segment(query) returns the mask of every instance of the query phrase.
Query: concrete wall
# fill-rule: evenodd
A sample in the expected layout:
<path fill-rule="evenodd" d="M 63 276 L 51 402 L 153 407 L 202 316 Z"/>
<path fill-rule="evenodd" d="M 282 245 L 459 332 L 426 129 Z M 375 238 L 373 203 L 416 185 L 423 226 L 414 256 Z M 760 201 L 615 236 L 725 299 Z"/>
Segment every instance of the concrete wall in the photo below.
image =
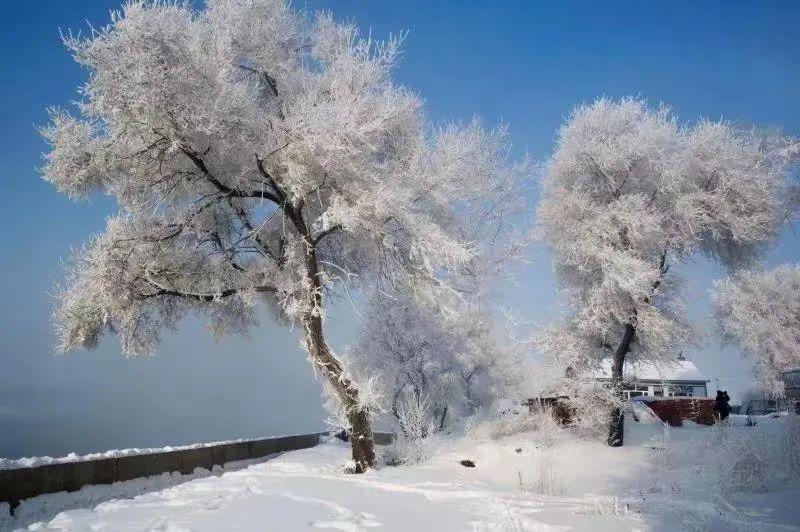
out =
<path fill-rule="evenodd" d="M 9 502 L 12 512 L 21 500 L 44 494 L 64 491 L 71 492 L 92 484 L 107 484 L 171 472 L 190 474 L 197 468 L 211 469 L 215 465 L 222 465 L 229 462 L 258 458 L 276 453 L 313 447 L 320 443 L 320 438 L 328 433 L 309 434 L 254 440 L 183 450 L 46 465 L 28 468 L 0 470 L 0 502 Z M 375 433 L 376 444 L 389 444 L 393 438 L 390 433 Z"/>

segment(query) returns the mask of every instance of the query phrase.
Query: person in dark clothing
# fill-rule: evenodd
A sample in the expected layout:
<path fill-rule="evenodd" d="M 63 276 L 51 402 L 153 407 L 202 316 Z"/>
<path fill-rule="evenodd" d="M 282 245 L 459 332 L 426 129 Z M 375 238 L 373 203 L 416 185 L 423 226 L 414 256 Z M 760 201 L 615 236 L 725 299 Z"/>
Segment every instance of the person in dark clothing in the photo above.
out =
<path fill-rule="evenodd" d="M 729 404 L 730 398 L 726 391 L 717 390 L 717 395 L 715 401 L 714 410 L 716 414 L 719 421 L 723 422 L 727 421 L 730 411 L 730 406 Z"/>
<path fill-rule="evenodd" d="M 730 404 L 730 398 L 726 389 L 723 392 L 724 403 L 723 401 L 723 407 L 721 411 L 721 417 L 723 421 L 727 421 L 731 410 Z"/>

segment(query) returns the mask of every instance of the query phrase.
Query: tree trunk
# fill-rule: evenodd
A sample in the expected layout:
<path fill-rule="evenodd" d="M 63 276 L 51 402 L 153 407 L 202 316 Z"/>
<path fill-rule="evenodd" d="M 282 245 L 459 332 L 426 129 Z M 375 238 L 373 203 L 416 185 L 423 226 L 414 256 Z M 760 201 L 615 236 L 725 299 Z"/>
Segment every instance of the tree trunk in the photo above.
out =
<path fill-rule="evenodd" d="M 611 385 L 614 392 L 618 399 L 622 401 L 622 386 L 624 362 L 635 334 L 635 328 L 633 324 L 629 323 L 625 325 L 622 339 L 612 358 L 611 377 Z M 618 406 L 612 409 L 609 426 L 609 431 L 607 441 L 608 446 L 618 447 L 623 445 L 624 435 L 624 412 L 622 408 Z"/>
<path fill-rule="evenodd" d="M 306 345 L 312 361 L 325 377 L 345 411 L 350 427 L 348 434 L 352 449 L 352 458 L 355 464 L 355 473 L 361 473 L 374 466 L 375 459 L 373 434 L 371 428 L 369 414 L 360 404 L 358 387 L 346 376 L 342 364 L 331 352 L 325 340 L 321 315 L 322 301 L 322 288 L 319 278 L 319 273 L 315 246 L 313 242 L 306 240 L 305 255 L 308 279 L 310 284 L 309 299 L 310 310 L 303 319 Z"/>
<path fill-rule="evenodd" d="M 636 332 L 636 310 L 634 307 L 632 320 L 625 324 L 623 335 L 619 345 L 612 358 L 611 379 L 611 385 L 617 397 L 620 401 L 624 399 L 622 393 L 623 368 L 626 355 L 629 351 Z M 609 432 L 607 442 L 609 446 L 618 447 L 623 445 L 624 437 L 624 413 L 622 407 L 615 407 L 612 411 L 609 426 Z M 666 263 L 668 248 L 665 248 L 660 258 L 659 267 L 659 276 L 653 283 L 650 294 L 644 298 L 644 302 L 649 304 L 652 297 L 657 291 L 669 269 Z"/>
<path fill-rule="evenodd" d="M 358 388 L 345 374 L 340 362 L 330 351 L 323 336 L 322 321 L 319 316 L 310 316 L 305 319 L 306 337 L 306 344 L 313 362 L 322 372 L 345 411 L 350 427 L 348 434 L 352 449 L 352 458 L 355 464 L 355 472 L 360 473 L 374 466 L 375 457 L 374 450 L 374 441 L 368 412 L 362 408 L 359 402 Z"/>

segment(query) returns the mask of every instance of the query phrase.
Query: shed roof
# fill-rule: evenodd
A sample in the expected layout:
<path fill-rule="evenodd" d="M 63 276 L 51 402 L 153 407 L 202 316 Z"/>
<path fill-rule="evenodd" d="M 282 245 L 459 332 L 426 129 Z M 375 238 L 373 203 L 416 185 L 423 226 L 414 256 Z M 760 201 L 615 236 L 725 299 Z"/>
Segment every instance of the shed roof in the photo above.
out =
<path fill-rule="evenodd" d="M 684 382 L 688 381 L 699 382 L 709 382 L 705 375 L 701 373 L 691 360 L 679 359 L 674 361 L 650 362 L 639 361 L 626 363 L 623 371 L 625 379 L 661 381 L 673 381 Z M 594 373 L 595 378 L 608 379 L 611 375 L 611 359 L 607 358 L 601 362 L 601 366 Z"/>

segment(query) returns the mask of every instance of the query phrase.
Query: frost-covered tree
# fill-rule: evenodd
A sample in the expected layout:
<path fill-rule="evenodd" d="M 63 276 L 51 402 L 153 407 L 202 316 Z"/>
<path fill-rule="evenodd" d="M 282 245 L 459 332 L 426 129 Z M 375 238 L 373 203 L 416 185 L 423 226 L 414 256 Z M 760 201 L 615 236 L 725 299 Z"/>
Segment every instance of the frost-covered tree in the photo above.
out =
<path fill-rule="evenodd" d="M 174 327 L 187 312 L 206 316 L 215 335 L 242 332 L 254 325 L 257 302 L 266 302 L 283 320 L 300 325 L 309 358 L 348 417 L 357 471 L 370 466 L 375 458 L 369 415 L 356 383 L 324 340 L 324 296 L 334 283 L 415 282 L 438 276 L 470 259 L 474 251 L 458 230 L 463 219 L 479 212 L 487 218 L 496 214 L 486 203 L 517 171 L 509 162 L 505 130 L 486 131 L 477 123 L 433 129 L 425 124 L 420 97 L 392 82 L 391 73 L 399 53 L 400 39 L 378 42 L 359 36 L 355 25 L 337 23 L 326 13 L 311 17 L 293 10 L 285 0 L 208 0 L 200 11 L 183 2 L 131 2 L 113 14 L 111 24 L 84 37 L 67 37 L 66 44 L 89 75 L 75 114 L 54 109 L 51 125 L 41 131 L 52 147 L 43 170 L 44 178 L 75 199 L 99 190 L 116 198 L 120 212 L 75 256 L 56 314 L 61 350 L 94 346 L 105 331 L 116 332 L 127 354 L 152 351 L 163 327 Z"/>
<path fill-rule="evenodd" d="M 715 317 L 720 331 L 725 340 L 739 346 L 752 361 L 756 380 L 761 388 L 777 396 L 783 395 L 782 372 L 800 367 L 800 265 L 784 265 L 769 271 L 748 271 L 715 283 L 712 299 Z"/>
<path fill-rule="evenodd" d="M 501 345 L 492 317 L 478 301 L 453 296 L 447 307 L 426 304 L 407 290 L 398 289 L 390 294 L 377 294 L 366 309 L 367 317 L 358 339 L 347 351 L 346 359 L 356 374 L 365 373 L 374 376 L 374 390 L 379 400 L 378 408 L 383 414 L 382 419 L 408 439 L 414 439 L 453 425 L 498 399 L 514 395 L 526 373 L 524 363 L 508 346 Z"/>
<path fill-rule="evenodd" d="M 407 440 L 417 440 L 447 428 L 452 428 L 472 414 L 504 397 L 516 397 L 520 383 L 527 375 L 528 360 L 504 340 L 509 339 L 496 326 L 488 304 L 497 280 L 508 274 L 507 267 L 518 258 L 530 240 L 520 179 L 511 178 L 495 183 L 484 192 L 483 208 L 462 214 L 458 230 L 463 240 L 471 242 L 474 253 L 470 259 L 424 283 L 394 283 L 370 294 L 364 313 L 364 322 L 358 338 L 347 350 L 345 360 L 359 380 L 369 380 L 377 402 L 374 410 L 381 413 L 381 420 L 391 426 Z M 527 174 L 527 163 L 521 163 L 516 175 L 523 179 Z"/>
<path fill-rule="evenodd" d="M 748 261 L 765 242 L 773 238 L 790 210 L 785 203 L 796 195 L 789 183 L 790 139 L 760 136 L 754 131 L 740 131 L 727 122 L 702 121 L 691 127 L 681 127 L 667 108 L 650 109 L 642 100 L 628 98 L 618 101 L 603 99 L 576 108 L 560 131 L 556 151 L 547 169 L 538 213 L 540 233 L 552 252 L 556 273 L 573 311 L 566 326 L 575 338 L 567 343 L 579 352 L 564 356 L 594 361 L 610 355 L 612 362 L 612 387 L 619 388 L 626 356 L 653 358 L 671 356 L 691 332 L 683 321 L 678 289 L 679 283 L 669 268 L 700 251 L 732 268 Z M 608 444 L 622 444 L 622 417 L 619 409 L 613 411 Z"/>

